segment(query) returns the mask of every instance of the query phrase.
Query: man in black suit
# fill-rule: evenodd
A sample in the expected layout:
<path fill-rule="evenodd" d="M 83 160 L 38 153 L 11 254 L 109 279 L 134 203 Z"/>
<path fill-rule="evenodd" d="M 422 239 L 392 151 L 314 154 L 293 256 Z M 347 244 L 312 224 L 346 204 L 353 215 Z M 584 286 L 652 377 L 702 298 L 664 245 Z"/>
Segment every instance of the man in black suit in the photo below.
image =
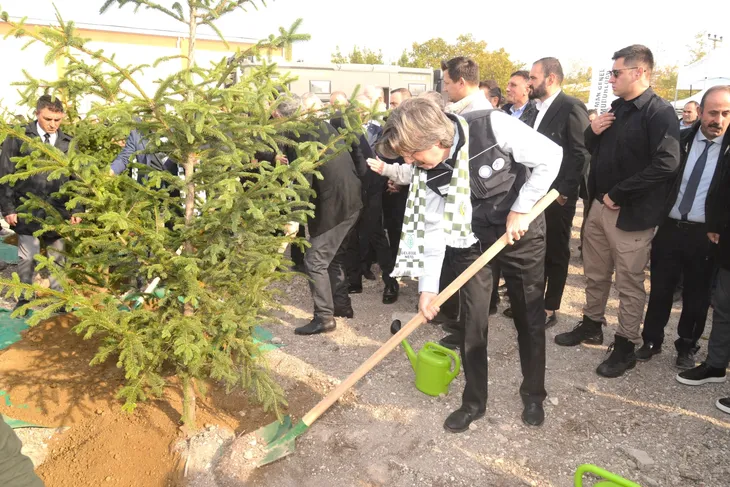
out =
<path fill-rule="evenodd" d="M 50 179 L 47 172 L 40 172 L 13 184 L 7 183 L 0 185 L 0 209 L 6 221 L 14 230 L 18 236 L 18 253 L 20 260 L 18 271 L 20 281 L 26 284 L 32 284 L 35 267 L 34 256 L 40 252 L 42 243 L 46 245 L 49 256 L 53 256 L 58 263 L 63 262 L 64 240 L 55 232 L 46 232 L 39 238 L 33 234 L 42 228 L 39 222 L 46 218 L 46 211 L 38 208 L 32 210 L 32 219 L 27 219 L 20 216 L 18 210 L 30 194 L 47 202 L 74 225 L 81 219 L 73 215 L 65 207 L 67 200 L 56 195 L 69 178 L 65 176 Z M 49 95 L 44 95 L 39 98 L 36 108 L 37 120 L 30 123 L 25 129 L 25 136 L 32 139 L 38 139 L 64 153 L 68 151 L 72 137 L 64 133 L 59 127 L 65 116 L 63 105 L 58 98 L 54 99 Z M 35 149 L 29 147 L 20 140 L 13 137 L 8 137 L 4 140 L 0 156 L 0 178 L 15 173 L 17 164 L 13 159 L 19 157 L 29 157 Z M 53 290 L 60 290 L 60 285 L 52 275 L 49 283 Z M 29 302 L 22 297 L 17 303 L 15 309 L 19 309 Z"/>
<path fill-rule="evenodd" d="M 345 250 L 343 243 L 351 229 L 357 222 L 362 207 L 361 186 L 350 152 L 337 143 L 324 154 L 329 160 L 317 168 L 323 179 L 315 178 L 309 173 L 307 178 L 316 194 L 312 200 L 315 216 L 307 221 L 310 247 L 305 254 L 304 265 L 314 303 L 314 317 L 308 324 L 294 329 L 297 335 L 308 335 L 331 331 L 336 328 L 335 316 L 345 315 L 345 309 L 352 313 L 345 272 Z M 318 125 L 316 134 L 303 134 L 294 140 L 299 143 L 313 141 L 328 145 L 337 132 L 329 123 L 323 121 Z M 297 97 L 288 97 L 277 105 L 277 112 L 284 117 L 291 117 L 301 108 L 301 100 Z M 295 161 L 298 156 L 295 148 L 287 147 L 285 153 L 287 161 Z"/>
<path fill-rule="evenodd" d="M 534 100 L 530 99 L 530 84 L 529 86 L 530 73 L 525 70 L 513 72 L 507 84 L 506 93 L 507 103 L 502 108 L 502 110 L 514 117 L 518 118 L 532 128 L 538 112 Z"/>
<path fill-rule="evenodd" d="M 535 100 L 537 113 L 533 128 L 563 148 L 563 157 L 559 174 L 550 187 L 560 191 L 558 199 L 545 210 L 546 227 L 545 296 L 546 328 L 557 323 L 557 311 L 560 307 L 567 276 L 570 257 L 570 242 L 572 223 L 575 214 L 581 177 L 590 157 L 585 145 L 584 131 L 589 125 L 587 110 L 581 101 L 562 92 L 561 85 L 564 78 L 562 67 L 558 59 L 550 57 L 538 60 L 534 63 L 530 72 L 530 98 Z"/>
<path fill-rule="evenodd" d="M 707 224 L 710 211 L 709 201 L 716 199 L 716 193 L 725 192 L 729 189 L 721 185 L 722 168 L 730 163 L 730 138 L 726 136 L 730 114 L 730 86 L 718 86 L 709 89 L 703 97 L 699 110 L 700 119 L 693 127 L 682 131 L 680 137 L 680 167 L 670 193 L 665 210 L 666 217 L 659 227 L 652 243 L 651 254 L 651 291 L 642 333 L 643 345 L 636 353 L 637 360 L 646 361 L 656 354 L 660 353 L 664 338 L 664 329 L 670 316 L 674 290 L 682 274 L 684 281 L 682 292 L 682 310 L 678 326 L 678 339 L 674 342 L 677 352 L 676 367 L 689 370 L 695 366 L 695 354 L 699 347 L 699 339 L 703 333 L 709 308 L 715 256 L 707 234 L 711 232 Z"/>

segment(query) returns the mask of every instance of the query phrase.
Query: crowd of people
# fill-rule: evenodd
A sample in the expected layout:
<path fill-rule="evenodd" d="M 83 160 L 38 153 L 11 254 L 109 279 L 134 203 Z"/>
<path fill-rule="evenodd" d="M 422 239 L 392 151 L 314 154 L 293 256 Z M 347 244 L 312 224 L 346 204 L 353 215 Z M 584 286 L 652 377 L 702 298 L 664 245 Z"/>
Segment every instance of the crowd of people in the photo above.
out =
<path fill-rule="evenodd" d="M 730 204 L 730 85 L 709 88 L 699 104 L 687 104 L 680 122 L 673 108 L 652 90 L 653 53 L 645 46 L 632 45 L 614 53 L 610 82 L 617 98 L 606 113 L 598 114 L 561 89 L 565 74 L 558 59 L 546 57 L 511 75 L 503 91 L 494 80 L 480 80 L 478 65 L 470 58 L 457 57 L 443 62 L 444 93 L 432 91 L 413 96 L 405 87 L 390 90 L 386 107 L 383 89 L 368 85 L 351 101 L 344 92 L 331 93 L 330 105 L 343 108 L 351 102 L 387 113 L 384 122 L 367 118 L 358 139 L 343 150 L 330 149 L 329 160 L 319 168 L 322 178 L 310 178 L 315 216 L 292 231 L 310 242 L 306 253 L 294 246 L 290 253 L 296 269 L 308 275 L 314 309 L 312 321 L 294 331 L 303 336 L 335 330 L 338 318 L 355 316 L 350 295 L 363 292 L 363 279 L 376 280 L 372 267 L 376 262 L 383 282 L 382 303 L 393 304 L 399 299 L 399 278 L 409 277 L 418 281 L 420 312 L 445 330 L 441 345 L 460 350 L 466 381 L 461 407 L 449 415 L 443 426 L 451 432 L 461 432 L 485 413 L 487 398 L 487 343 L 489 316 L 498 312 L 500 278 L 504 279 L 509 306 L 503 312 L 515 322 L 524 381 L 520 387 L 524 423 L 537 427 L 544 422 L 546 329 L 564 323 L 559 315 L 570 262 L 570 242 L 578 199 L 582 200 L 581 254 L 586 281 L 583 317 L 571 330 L 555 335 L 557 345 L 603 344 L 607 301 L 613 284 L 619 293 L 618 328 L 605 358 L 596 368 L 598 376 L 617 377 L 661 352 L 676 291 L 681 284 L 682 309 L 675 344 L 679 383 L 694 385 L 725 381 L 730 355 Z M 37 175 L 22 184 L 0 184 L 0 208 L 8 224 L 19 234 L 20 281 L 32 283 L 34 257 L 43 242 L 62 259 L 63 240 L 48 233 L 41 242 L 33 236 L 35 228 L 17 215 L 16 208 L 28 192 L 52 202 L 74 222 L 79 220 L 54 196 L 62 182 Z M 60 130 L 64 106 L 46 95 L 38 100 L 37 119 L 27 126 L 26 134 L 67 151 L 70 138 Z M 511 244 L 440 307 L 432 306 L 434 298 L 505 232 Z M 145 138 L 134 131 L 111 169 L 116 175 L 126 170 L 130 157 L 140 152 L 136 162 L 166 171 L 173 162 L 161 155 L 144 153 Z M 319 113 L 324 104 L 316 94 L 282 95 L 272 116 L 288 117 Z M 316 132 L 297 136 L 296 142 L 317 141 L 326 144 L 347 125 L 341 112 L 334 111 L 332 117 L 318 123 Z M 24 153 L 21 142 L 8 137 L 1 148 L 0 177 L 14 173 L 14 158 Z M 560 194 L 541 216 L 528 225 L 529 210 L 552 188 Z M 705 361 L 695 366 L 712 297 L 713 325 Z M 287 146 L 256 157 L 286 164 L 299 157 L 295 146 Z M 650 265 L 651 290 L 646 311 L 645 270 Z M 718 399 L 716 407 L 730 414 L 730 398 Z"/>

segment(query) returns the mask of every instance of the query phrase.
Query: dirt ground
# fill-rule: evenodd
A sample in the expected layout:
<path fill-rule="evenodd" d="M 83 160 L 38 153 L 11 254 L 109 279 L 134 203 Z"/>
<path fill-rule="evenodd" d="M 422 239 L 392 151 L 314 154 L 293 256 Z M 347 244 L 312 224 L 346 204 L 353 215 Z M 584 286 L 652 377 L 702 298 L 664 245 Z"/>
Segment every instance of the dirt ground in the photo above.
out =
<path fill-rule="evenodd" d="M 246 476 L 215 477 L 218 486 L 473 486 L 570 486 L 576 467 L 590 462 L 647 486 L 730 486 L 730 417 L 714 408 L 716 398 L 730 395 L 728 384 L 692 388 L 676 383 L 672 342 L 682 302 L 673 309 L 664 352 L 617 379 L 604 379 L 594 374 L 616 329 L 617 295 L 613 294 L 606 313 L 609 321 L 604 346 L 559 347 L 553 344 L 554 335 L 570 329 L 580 319 L 584 296 L 584 280 L 577 250 L 581 208 L 575 218 L 570 274 L 558 325 L 548 331 L 546 423 L 540 428 L 526 428 L 520 419 L 522 407 L 518 389 L 521 378 L 514 325 L 500 313 L 490 319 L 490 392 L 487 414 L 466 433 L 450 434 L 441 425 L 448 414 L 459 406 L 464 374 L 455 379 L 446 398 L 431 398 L 416 390 L 410 362 L 400 348 L 392 353 L 357 385 L 354 393 L 330 409 L 297 441 L 297 453 Z M 184 461 L 169 447 L 179 439 L 176 422 L 182 405 L 174 387 L 169 392 L 170 403 L 156 401 L 143 405 L 131 416 L 122 413 L 114 396 L 121 378 L 114 364 L 87 369 L 93 344 L 68 335 L 63 320 L 49 327 L 34 329 L 20 342 L 0 354 L 0 389 L 9 390 L 14 402 L 30 404 L 27 410 L 9 409 L 0 403 L 0 413 L 51 426 L 71 426 L 51 440 L 47 459 L 37 470 L 49 487 L 98 485 L 163 486 L 179 484 Z M 267 354 L 273 371 L 288 390 L 292 416 L 297 419 L 389 338 L 391 314 L 414 312 L 417 295 L 415 282 L 405 281 L 397 304 L 381 304 L 382 283 L 365 281 L 363 294 L 353 296 L 354 319 L 338 319 L 338 328 L 332 333 L 310 337 L 294 336 L 293 329 L 311 319 L 311 301 L 305 278 L 299 278 L 288 288 L 282 322 L 269 327 L 287 346 Z M 241 393 L 229 397 L 215 390 L 201 408 L 199 421 L 244 433 L 273 420 L 248 405 Z M 416 349 L 443 336 L 439 327 L 424 324 L 409 340 Z M 705 340 L 697 359 L 705 358 Z M 709 317 L 705 339 L 712 327 Z"/>

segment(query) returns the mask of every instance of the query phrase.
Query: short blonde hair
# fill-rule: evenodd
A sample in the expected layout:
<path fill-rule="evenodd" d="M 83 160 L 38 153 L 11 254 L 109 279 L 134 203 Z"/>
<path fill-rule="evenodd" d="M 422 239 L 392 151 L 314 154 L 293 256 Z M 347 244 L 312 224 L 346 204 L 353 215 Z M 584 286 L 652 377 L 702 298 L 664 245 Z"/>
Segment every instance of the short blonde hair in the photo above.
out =
<path fill-rule="evenodd" d="M 440 143 L 444 148 L 453 146 L 454 132 L 454 125 L 435 102 L 427 98 L 418 97 L 405 100 L 391 113 L 384 128 L 378 144 L 378 150 L 384 157 L 393 158 L 429 149 L 435 144 Z"/>

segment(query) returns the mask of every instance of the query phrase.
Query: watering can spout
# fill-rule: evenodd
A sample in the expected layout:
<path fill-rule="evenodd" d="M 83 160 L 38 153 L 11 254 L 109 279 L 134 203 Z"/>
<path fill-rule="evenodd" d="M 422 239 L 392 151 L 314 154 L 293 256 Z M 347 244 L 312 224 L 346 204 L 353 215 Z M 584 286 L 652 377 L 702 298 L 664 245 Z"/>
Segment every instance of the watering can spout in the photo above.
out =
<path fill-rule="evenodd" d="M 416 369 L 417 359 L 417 355 L 407 341 L 403 340 L 401 343 L 411 364 L 415 372 Z M 391 333 L 396 334 L 400 329 L 402 325 L 401 320 L 396 319 L 391 322 Z"/>

